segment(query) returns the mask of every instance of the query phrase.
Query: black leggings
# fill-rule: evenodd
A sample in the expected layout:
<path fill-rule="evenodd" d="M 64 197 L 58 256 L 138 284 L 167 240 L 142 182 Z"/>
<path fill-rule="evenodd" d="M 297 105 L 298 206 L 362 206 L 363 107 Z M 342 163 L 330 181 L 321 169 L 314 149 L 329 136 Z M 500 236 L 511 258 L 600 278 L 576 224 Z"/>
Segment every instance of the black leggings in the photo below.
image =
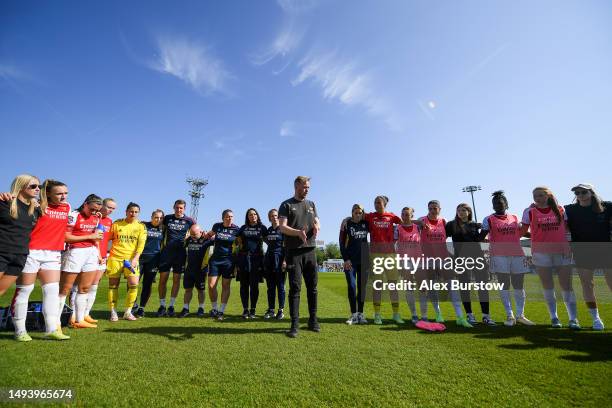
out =
<path fill-rule="evenodd" d="M 475 278 L 475 282 L 480 283 L 485 283 L 489 281 L 489 274 L 487 269 L 484 268 L 480 270 L 466 271 L 461 274 L 456 274 L 456 279 L 463 283 L 467 283 L 471 282 L 472 274 L 473 273 Z M 489 314 L 489 291 L 482 289 L 477 291 L 482 314 Z M 462 303 L 466 313 L 472 313 L 471 298 L 471 292 L 467 290 L 460 291 Z"/>
<path fill-rule="evenodd" d="M 140 260 L 140 268 L 142 279 L 142 289 L 141 296 L 140 307 L 144 308 L 148 302 L 151 292 L 152 284 L 155 279 L 156 274 L 159 266 L 159 260 L 160 258 L 159 253 L 151 256 L 143 255 Z"/>
<path fill-rule="evenodd" d="M 278 292 L 278 303 L 279 309 L 284 309 L 285 305 L 285 294 L 286 296 L 285 288 L 286 272 L 284 271 L 282 266 L 284 258 L 282 254 L 276 254 L 272 253 L 266 255 L 264 263 L 265 269 L 265 274 L 267 286 L 268 308 L 270 310 L 274 310 L 276 297 Z"/>
<path fill-rule="evenodd" d="M 240 270 L 239 274 L 240 284 L 240 293 L 242 305 L 244 310 L 249 310 L 249 298 L 250 300 L 250 310 L 254 311 L 258 302 L 259 292 L 259 284 L 262 277 L 261 271 L 263 264 L 263 257 L 259 255 L 244 255 L 240 260 Z"/>

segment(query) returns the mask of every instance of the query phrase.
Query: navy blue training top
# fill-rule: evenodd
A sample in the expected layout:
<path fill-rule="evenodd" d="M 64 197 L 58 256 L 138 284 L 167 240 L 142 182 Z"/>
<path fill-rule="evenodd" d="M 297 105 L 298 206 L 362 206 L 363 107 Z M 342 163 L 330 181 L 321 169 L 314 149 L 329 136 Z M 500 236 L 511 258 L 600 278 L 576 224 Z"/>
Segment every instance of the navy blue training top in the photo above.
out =
<path fill-rule="evenodd" d="M 160 252 L 163 236 L 163 229 L 161 224 L 156 227 L 150 222 L 144 222 L 147 232 L 147 237 L 143 251 L 141 255 L 154 255 Z"/>
<path fill-rule="evenodd" d="M 280 226 L 275 228 L 270 226 L 267 230 L 264 236 L 268 247 L 267 248 L 266 255 L 278 254 L 282 254 L 283 246 L 283 235 L 280 230 Z"/>
<path fill-rule="evenodd" d="M 367 236 L 369 231 L 368 224 L 365 220 L 361 220 L 360 222 L 356 223 L 349 219 L 346 224 L 346 228 L 340 231 L 339 244 L 341 253 L 344 260 L 351 260 L 352 263 L 361 264 L 361 256 L 362 244 L 367 242 Z"/>
<path fill-rule="evenodd" d="M 223 223 L 219 222 L 214 224 L 211 230 L 215 233 L 214 244 L 214 249 L 212 257 L 213 259 L 228 258 L 232 256 L 232 246 L 238 235 L 239 227 L 233 224 L 228 227 L 223 226 Z"/>
<path fill-rule="evenodd" d="M 192 237 L 188 237 L 185 241 L 186 254 L 186 270 L 189 271 L 199 272 L 202 268 L 202 265 L 206 251 L 209 246 L 213 244 L 213 240 L 206 240 L 203 234 L 200 238 L 194 239 Z"/>
<path fill-rule="evenodd" d="M 240 229 L 238 234 L 241 239 L 241 252 L 247 253 L 251 255 L 257 255 L 255 254 L 263 255 L 263 239 L 267 232 L 267 228 L 262 224 L 255 225 L 253 226 L 244 224 Z"/>
<path fill-rule="evenodd" d="M 163 224 L 165 228 L 164 246 L 181 246 L 182 248 L 186 236 L 191 226 L 195 224 L 195 222 L 192 218 L 185 216 L 178 218 L 173 214 L 169 214 L 164 217 Z"/>

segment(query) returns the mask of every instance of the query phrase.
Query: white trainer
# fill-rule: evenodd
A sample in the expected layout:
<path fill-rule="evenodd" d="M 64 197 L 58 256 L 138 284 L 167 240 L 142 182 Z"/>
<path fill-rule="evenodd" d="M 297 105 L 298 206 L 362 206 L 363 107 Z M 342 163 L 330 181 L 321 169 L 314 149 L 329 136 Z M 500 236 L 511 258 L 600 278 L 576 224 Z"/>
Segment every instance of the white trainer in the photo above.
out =
<path fill-rule="evenodd" d="M 598 318 L 599 319 L 594 320 L 593 323 L 593 327 L 592 325 L 593 330 L 602 331 L 606 328 L 605 327 L 604 324 L 602 320 Z"/>
<path fill-rule="evenodd" d="M 528 319 L 523 315 L 520 316 L 515 320 L 519 323 L 524 324 L 522 325 L 533 326 L 537 324 L 533 322 Z"/>
<path fill-rule="evenodd" d="M 349 325 L 358 324 L 359 320 L 358 317 L 358 313 L 353 313 L 345 323 Z"/>
<path fill-rule="evenodd" d="M 112 322 L 117 322 L 119 320 L 117 312 L 114 310 L 111 311 L 110 320 Z"/>
<path fill-rule="evenodd" d="M 507 316 L 507 318 L 504 323 L 504 325 L 508 327 L 515 326 L 516 324 L 516 320 L 514 316 Z"/>

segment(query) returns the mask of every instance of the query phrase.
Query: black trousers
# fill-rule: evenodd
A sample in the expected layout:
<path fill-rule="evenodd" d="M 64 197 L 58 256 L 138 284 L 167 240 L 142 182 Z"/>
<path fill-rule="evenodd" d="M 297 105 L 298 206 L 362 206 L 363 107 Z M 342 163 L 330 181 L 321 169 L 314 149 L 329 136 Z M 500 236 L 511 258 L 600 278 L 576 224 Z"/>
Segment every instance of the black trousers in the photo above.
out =
<path fill-rule="evenodd" d="M 318 275 L 315 248 L 310 248 L 289 249 L 287 252 L 287 260 L 286 260 L 289 278 L 289 300 L 290 314 L 292 327 L 297 327 L 299 320 L 299 311 L 301 286 L 303 277 L 306 287 L 308 306 L 310 320 L 316 319 L 317 311 L 317 291 Z"/>
<path fill-rule="evenodd" d="M 240 269 L 239 273 L 240 285 L 240 293 L 242 305 L 244 310 L 249 310 L 249 299 L 251 303 L 250 310 L 255 311 L 259 296 L 259 284 L 262 277 L 263 257 L 256 255 L 245 255 L 240 257 L 238 264 Z"/>

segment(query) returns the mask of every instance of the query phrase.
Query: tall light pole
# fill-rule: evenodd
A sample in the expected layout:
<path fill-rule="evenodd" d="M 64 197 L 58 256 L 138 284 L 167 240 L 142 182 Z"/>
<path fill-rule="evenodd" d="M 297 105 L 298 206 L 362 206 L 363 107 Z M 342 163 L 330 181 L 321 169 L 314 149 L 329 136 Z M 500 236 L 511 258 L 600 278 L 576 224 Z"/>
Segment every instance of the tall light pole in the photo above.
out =
<path fill-rule="evenodd" d="M 473 185 L 469 185 L 471 186 L 467 186 L 462 189 L 463 192 L 469 192 L 471 195 L 472 203 L 472 207 L 474 212 L 474 216 L 475 222 L 479 222 L 477 220 L 476 209 L 474 199 L 474 192 L 482 189 L 480 185 L 477 186 Z"/>
<path fill-rule="evenodd" d="M 208 185 L 208 180 L 199 178 L 191 177 L 187 177 L 186 182 L 192 187 L 188 194 L 191 198 L 191 218 L 197 221 L 199 202 L 200 198 L 204 197 L 203 188 Z"/>

